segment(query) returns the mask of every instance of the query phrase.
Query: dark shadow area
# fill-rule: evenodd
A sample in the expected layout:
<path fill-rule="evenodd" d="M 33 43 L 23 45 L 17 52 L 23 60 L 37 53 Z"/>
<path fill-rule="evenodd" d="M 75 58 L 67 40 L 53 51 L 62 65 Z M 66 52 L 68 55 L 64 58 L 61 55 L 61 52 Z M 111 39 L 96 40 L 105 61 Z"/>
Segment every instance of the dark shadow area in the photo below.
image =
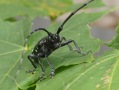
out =
<path fill-rule="evenodd" d="M 36 89 L 36 85 L 33 86 L 28 88 L 27 90 L 35 90 Z M 23 89 L 17 88 L 19 89 L 17 90 L 25 90 Z"/>
<path fill-rule="evenodd" d="M 75 65 L 63 66 L 60 67 L 55 70 L 55 74 L 57 74 L 65 70 L 75 66 L 76 65 L 77 65 L 76 63 Z"/>

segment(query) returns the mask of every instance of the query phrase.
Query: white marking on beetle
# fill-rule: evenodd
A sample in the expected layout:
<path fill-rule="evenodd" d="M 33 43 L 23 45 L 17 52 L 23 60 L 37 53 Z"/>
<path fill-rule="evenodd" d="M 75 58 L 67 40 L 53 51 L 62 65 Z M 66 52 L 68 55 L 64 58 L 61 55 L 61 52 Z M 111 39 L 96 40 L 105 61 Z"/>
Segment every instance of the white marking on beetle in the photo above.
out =
<path fill-rule="evenodd" d="M 34 51 L 38 52 L 37 49 Z"/>

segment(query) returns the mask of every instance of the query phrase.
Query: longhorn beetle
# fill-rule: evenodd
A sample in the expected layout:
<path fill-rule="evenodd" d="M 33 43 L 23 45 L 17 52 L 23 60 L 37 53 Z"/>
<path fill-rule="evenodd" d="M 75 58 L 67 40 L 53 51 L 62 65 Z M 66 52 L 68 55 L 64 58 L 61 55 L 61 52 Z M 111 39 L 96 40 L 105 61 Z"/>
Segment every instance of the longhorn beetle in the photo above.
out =
<path fill-rule="evenodd" d="M 55 72 L 55 70 L 53 66 L 51 64 L 48 59 L 48 56 L 55 50 L 59 48 L 67 45 L 68 46 L 70 50 L 74 50 L 73 49 L 70 44 L 71 43 L 73 43 L 76 49 L 75 50 L 79 53 L 85 55 L 87 55 L 90 51 L 86 53 L 82 53 L 80 50 L 80 49 L 77 44 L 74 40 L 66 40 L 66 38 L 64 37 L 60 37 L 59 35 L 60 33 L 63 29 L 63 27 L 68 20 L 78 11 L 87 5 L 91 2 L 95 0 L 91 0 L 89 1 L 86 3 L 85 3 L 80 7 L 69 15 L 64 21 L 58 29 L 56 33 L 54 34 L 50 32 L 44 28 L 40 28 L 33 31 L 28 35 L 25 41 L 24 46 L 25 47 L 27 43 L 28 39 L 34 32 L 39 31 L 43 31 L 47 33 L 47 36 L 43 38 L 40 40 L 39 41 L 34 48 L 31 54 L 29 55 L 28 56 L 29 61 L 30 61 L 34 68 L 34 69 L 28 71 L 26 72 L 33 73 L 36 69 L 37 67 L 34 62 L 38 62 L 40 65 L 42 70 L 42 74 L 40 80 L 42 80 L 44 76 L 45 72 L 43 65 L 41 62 L 41 58 L 45 58 L 48 64 L 51 68 L 52 69 L 51 72 L 50 76 L 52 76 L 50 77 L 54 76 Z M 25 51 L 22 52 L 22 56 L 20 62 L 20 63 L 22 62 L 24 53 Z"/>

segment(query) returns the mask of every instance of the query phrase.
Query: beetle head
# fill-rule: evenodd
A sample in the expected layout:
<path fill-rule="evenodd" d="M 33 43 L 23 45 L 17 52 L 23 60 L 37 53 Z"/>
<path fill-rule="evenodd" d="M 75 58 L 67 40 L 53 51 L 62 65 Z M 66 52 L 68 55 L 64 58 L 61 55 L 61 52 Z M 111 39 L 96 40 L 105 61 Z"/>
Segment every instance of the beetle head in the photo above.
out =
<path fill-rule="evenodd" d="M 60 44 L 60 38 L 58 34 L 50 34 L 48 37 L 48 42 L 55 46 L 56 47 L 58 47 Z"/>

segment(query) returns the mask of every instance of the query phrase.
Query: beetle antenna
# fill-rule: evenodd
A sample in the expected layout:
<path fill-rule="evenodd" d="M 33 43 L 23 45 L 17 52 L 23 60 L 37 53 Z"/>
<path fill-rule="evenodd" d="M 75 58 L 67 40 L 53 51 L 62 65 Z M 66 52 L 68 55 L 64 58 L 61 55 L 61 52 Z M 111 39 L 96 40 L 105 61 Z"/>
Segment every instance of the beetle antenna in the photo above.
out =
<path fill-rule="evenodd" d="M 57 34 L 59 34 L 63 29 L 63 27 L 66 22 L 78 11 L 87 5 L 91 2 L 95 0 L 90 0 L 89 2 L 85 3 L 80 7 L 69 15 L 64 21 L 59 28 L 58 27 Z"/>

